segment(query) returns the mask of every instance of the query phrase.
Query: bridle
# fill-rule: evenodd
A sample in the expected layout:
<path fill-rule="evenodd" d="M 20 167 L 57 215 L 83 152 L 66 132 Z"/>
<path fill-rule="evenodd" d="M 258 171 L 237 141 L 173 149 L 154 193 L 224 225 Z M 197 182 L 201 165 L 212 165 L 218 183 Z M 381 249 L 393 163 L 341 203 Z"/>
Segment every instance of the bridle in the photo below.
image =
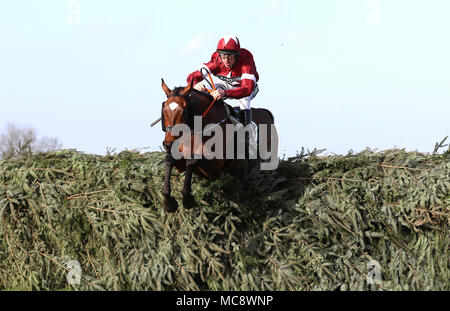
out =
<path fill-rule="evenodd" d="M 190 94 L 186 96 L 184 95 L 171 95 L 174 96 L 179 96 L 183 97 L 187 104 L 188 121 L 188 125 L 191 133 L 193 132 L 194 118 L 197 107 L 193 107 L 189 97 Z M 208 69 L 204 67 L 199 70 L 205 81 L 211 86 L 212 90 L 207 91 L 211 93 L 216 90 L 216 87 Z M 165 126 L 165 123 L 163 111 L 162 110 L 161 116 L 162 130 L 166 132 L 172 132 L 173 126 Z M 205 111 L 201 115 L 203 119 L 210 110 L 215 102 L 216 102 L 216 98 L 214 98 Z M 224 107 L 226 116 L 223 120 L 216 124 L 216 126 L 222 124 L 230 115 Z M 225 90 L 225 88 L 219 85 L 218 88 Z M 203 71 L 205 71 L 209 79 L 209 81 L 207 78 Z M 164 101 L 162 109 L 163 110 L 165 102 Z"/>
<path fill-rule="evenodd" d="M 206 110 L 201 114 L 197 113 L 198 111 L 197 103 L 193 102 L 188 95 L 172 95 L 168 97 L 181 96 L 186 102 L 186 107 L 183 113 L 187 113 L 187 120 L 188 118 L 187 125 L 189 126 L 190 132 L 196 134 L 193 129 L 194 125 L 194 116 L 202 116 L 202 119 L 207 114 L 215 101 L 214 99 Z M 163 111 L 164 105 L 167 101 L 165 101 L 162 105 L 161 119 L 162 129 L 165 132 L 172 132 L 173 127 L 177 124 L 169 126 L 165 126 L 165 123 Z M 215 126 L 221 125 L 229 117 L 225 110 L 226 117 L 218 123 L 215 124 Z M 201 95 L 206 96 L 206 93 Z"/>
<path fill-rule="evenodd" d="M 187 109 L 183 110 L 183 114 L 187 112 L 188 118 L 187 124 L 191 130 L 192 126 L 193 128 L 194 121 L 195 109 L 191 103 L 189 96 L 176 95 L 172 95 L 168 98 L 179 96 L 183 98 L 186 102 L 186 108 Z M 163 111 L 164 109 L 164 104 L 168 101 L 166 101 L 162 103 L 161 117 L 162 130 L 165 132 L 172 132 L 173 127 L 177 124 L 165 127 L 165 120 Z"/>

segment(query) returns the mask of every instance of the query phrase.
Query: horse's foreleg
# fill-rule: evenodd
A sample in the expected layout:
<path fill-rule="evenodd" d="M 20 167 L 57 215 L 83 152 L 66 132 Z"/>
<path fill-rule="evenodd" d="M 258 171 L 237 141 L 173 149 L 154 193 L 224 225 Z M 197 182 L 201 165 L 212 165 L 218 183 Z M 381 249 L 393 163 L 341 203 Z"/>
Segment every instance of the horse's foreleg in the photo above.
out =
<path fill-rule="evenodd" d="M 184 208 L 188 209 L 192 208 L 195 204 L 195 200 L 192 194 L 191 195 L 191 190 L 192 176 L 193 170 L 198 161 L 197 159 L 188 159 L 190 160 L 186 160 L 186 170 L 185 175 L 184 186 L 181 192 L 183 196 L 183 204 Z"/>
<path fill-rule="evenodd" d="M 171 176 L 171 172 L 174 165 L 174 160 L 169 153 L 168 155 L 167 153 L 165 160 L 165 174 L 164 183 L 162 191 L 164 198 L 163 205 L 164 203 L 164 210 L 167 212 L 174 212 L 177 210 L 178 206 L 176 199 L 171 196 L 171 186 L 170 182 Z"/>

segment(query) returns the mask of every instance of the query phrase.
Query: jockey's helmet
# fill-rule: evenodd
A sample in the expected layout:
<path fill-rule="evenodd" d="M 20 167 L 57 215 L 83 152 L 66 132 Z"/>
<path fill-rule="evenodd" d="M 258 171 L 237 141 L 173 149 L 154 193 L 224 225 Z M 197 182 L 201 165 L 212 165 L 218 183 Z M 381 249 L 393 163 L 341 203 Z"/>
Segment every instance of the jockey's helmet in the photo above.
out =
<path fill-rule="evenodd" d="M 220 39 L 217 46 L 217 50 L 219 53 L 226 54 L 238 54 L 240 49 L 240 45 L 239 40 L 236 36 L 231 34 L 227 34 Z"/>

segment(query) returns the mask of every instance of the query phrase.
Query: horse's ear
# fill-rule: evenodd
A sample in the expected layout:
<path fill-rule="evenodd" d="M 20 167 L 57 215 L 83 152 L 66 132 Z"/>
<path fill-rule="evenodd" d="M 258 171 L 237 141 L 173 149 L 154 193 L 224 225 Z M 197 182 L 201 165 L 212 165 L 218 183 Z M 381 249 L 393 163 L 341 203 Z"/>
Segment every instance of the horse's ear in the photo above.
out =
<path fill-rule="evenodd" d="M 165 83 L 162 77 L 161 81 L 162 79 L 162 88 L 164 91 L 167 97 L 168 97 L 171 92 L 171 91 Z"/>
<path fill-rule="evenodd" d="M 190 84 L 185 87 L 180 93 L 181 96 L 185 96 L 189 95 L 189 94 L 193 87 L 193 79 L 192 79 Z"/>

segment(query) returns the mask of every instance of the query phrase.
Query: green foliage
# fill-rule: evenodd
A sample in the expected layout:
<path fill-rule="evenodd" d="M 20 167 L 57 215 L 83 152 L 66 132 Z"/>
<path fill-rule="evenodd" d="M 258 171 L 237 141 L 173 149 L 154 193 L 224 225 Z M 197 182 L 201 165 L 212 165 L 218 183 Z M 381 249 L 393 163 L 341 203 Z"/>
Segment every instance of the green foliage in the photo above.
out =
<path fill-rule="evenodd" d="M 28 290 L 332 290 L 449 290 L 450 275 L 448 249 L 450 153 L 428 155 L 400 150 L 374 152 L 369 150 L 356 154 L 323 157 L 317 152 L 282 160 L 277 171 L 251 171 L 246 179 L 226 174 L 214 182 L 194 177 L 193 194 L 199 205 L 191 210 L 179 209 L 174 215 L 163 212 L 161 191 L 164 174 L 163 153 L 154 152 L 142 154 L 127 152 L 104 156 L 87 155 L 71 150 L 37 154 L 27 158 L 0 161 L 0 289 L 17 288 Z M 66 278 L 69 271 L 66 263 L 75 259 L 81 264 L 82 276 L 80 285 L 68 285 Z M 368 262 L 373 259 L 380 263 L 382 282 L 376 287 L 367 284 Z M 172 182 L 173 195 L 181 202 L 183 174 L 175 173 Z"/>

